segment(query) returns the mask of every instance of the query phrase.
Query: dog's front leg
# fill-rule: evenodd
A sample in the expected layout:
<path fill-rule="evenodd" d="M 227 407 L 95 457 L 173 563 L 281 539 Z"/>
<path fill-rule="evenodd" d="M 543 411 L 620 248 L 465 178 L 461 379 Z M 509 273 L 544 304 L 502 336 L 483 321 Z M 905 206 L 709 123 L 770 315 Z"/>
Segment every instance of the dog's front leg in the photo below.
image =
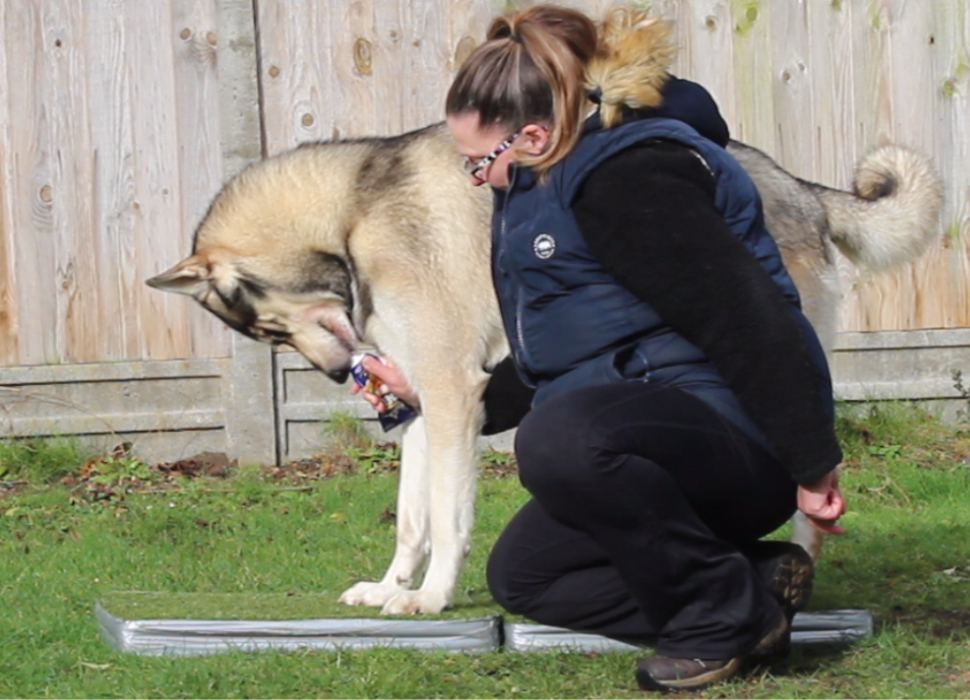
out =
<path fill-rule="evenodd" d="M 419 589 L 401 592 L 386 602 L 382 612 L 386 614 L 436 613 L 452 604 L 457 582 L 470 546 L 474 509 L 477 463 L 477 438 L 481 427 L 482 411 L 480 401 L 481 387 L 473 385 L 470 390 L 460 391 L 461 382 L 448 382 L 447 395 L 437 402 L 430 391 L 422 400 L 428 435 L 428 447 L 431 551 L 427 572 Z M 484 386 L 484 374 L 479 384 Z"/>
<path fill-rule="evenodd" d="M 402 440 L 402 460 L 399 479 L 396 520 L 396 549 L 391 563 L 383 578 L 377 582 L 360 582 L 345 591 L 340 597 L 340 602 L 350 605 L 385 606 L 391 599 L 410 588 L 425 562 L 430 548 L 429 539 L 429 483 L 427 443 L 424 417 L 418 416 L 404 428 Z"/>

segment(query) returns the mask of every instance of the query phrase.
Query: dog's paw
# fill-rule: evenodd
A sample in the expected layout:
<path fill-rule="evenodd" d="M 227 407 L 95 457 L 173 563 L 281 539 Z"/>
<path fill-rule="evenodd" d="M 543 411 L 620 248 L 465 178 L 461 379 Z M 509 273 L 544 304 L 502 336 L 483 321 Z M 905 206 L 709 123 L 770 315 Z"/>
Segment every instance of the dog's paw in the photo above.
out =
<path fill-rule="evenodd" d="M 380 607 L 384 606 L 397 595 L 407 591 L 402 586 L 377 582 L 366 582 L 359 582 L 343 592 L 339 598 L 340 603 L 353 606 L 369 606 Z"/>
<path fill-rule="evenodd" d="M 448 607 L 450 602 L 445 592 L 429 590 L 406 590 L 400 592 L 386 602 L 381 611 L 382 614 L 393 615 L 423 613 L 437 613 Z"/>

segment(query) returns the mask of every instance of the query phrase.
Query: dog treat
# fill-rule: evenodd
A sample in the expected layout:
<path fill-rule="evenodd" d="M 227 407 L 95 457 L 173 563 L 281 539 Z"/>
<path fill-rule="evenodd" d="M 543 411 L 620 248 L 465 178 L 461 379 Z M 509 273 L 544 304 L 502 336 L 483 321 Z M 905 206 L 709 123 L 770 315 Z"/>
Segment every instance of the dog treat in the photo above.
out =
<path fill-rule="evenodd" d="M 384 402 L 387 408 L 382 412 L 378 412 L 378 420 L 382 428 L 386 432 L 414 417 L 418 413 L 415 409 L 387 389 L 386 385 L 381 384 L 379 378 L 372 375 L 363 368 L 362 361 L 370 353 L 357 353 L 352 356 L 351 373 L 355 382 L 365 391 L 379 396 Z M 370 354 L 371 356 L 381 360 L 378 356 Z"/>

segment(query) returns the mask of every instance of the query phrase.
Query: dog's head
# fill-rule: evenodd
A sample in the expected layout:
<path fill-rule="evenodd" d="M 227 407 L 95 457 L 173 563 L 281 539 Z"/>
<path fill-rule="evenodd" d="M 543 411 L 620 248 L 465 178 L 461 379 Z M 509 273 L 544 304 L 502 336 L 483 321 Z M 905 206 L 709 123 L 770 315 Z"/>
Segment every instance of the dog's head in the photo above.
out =
<path fill-rule="evenodd" d="M 346 263 L 339 257 L 323 252 L 312 253 L 309 260 L 298 261 L 304 270 L 314 270 L 306 284 L 292 285 L 292 281 L 274 276 L 272 268 L 278 268 L 282 262 L 271 255 L 247 257 L 223 248 L 207 248 L 198 251 L 169 270 L 148 280 L 147 284 L 157 289 L 189 295 L 232 328 L 253 339 L 277 345 L 289 345 L 299 351 L 316 367 L 338 382 L 346 381 L 352 354 L 360 343 L 351 315 L 353 304 L 353 276 Z"/>
<path fill-rule="evenodd" d="M 220 192 L 196 233 L 193 254 L 168 270 L 146 281 L 156 289 L 189 295 L 232 328 L 255 340 L 292 347 L 338 383 L 346 380 L 353 352 L 357 349 L 369 305 L 359 286 L 346 250 L 345 224 L 336 215 L 323 217 L 308 214 L 305 202 L 319 202 L 319 194 L 298 191 L 301 178 L 288 172 L 294 166 L 284 161 L 250 169 Z"/>

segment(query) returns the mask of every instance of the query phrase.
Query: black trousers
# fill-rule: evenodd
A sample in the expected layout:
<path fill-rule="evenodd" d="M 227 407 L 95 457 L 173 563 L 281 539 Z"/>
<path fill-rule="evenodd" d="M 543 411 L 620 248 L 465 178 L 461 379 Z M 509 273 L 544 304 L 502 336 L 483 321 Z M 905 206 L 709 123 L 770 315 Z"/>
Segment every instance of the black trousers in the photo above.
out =
<path fill-rule="evenodd" d="M 491 594 L 508 610 L 541 623 L 657 646 L 658 653 L 676 657 L 723 659 L 747 653 L 778 623 L 782 611 L 739 548 L 769 533 L 789 519 L 796 508 L 796 484 L 775 458 L 699 399 L 680 389 L 639 382 L 576 389 L 543 403 L 525 417 L 518 430 L 515 447 L 522 483 L 533 497 L 504 529 L 490 556 L 487 573 Z"/>

